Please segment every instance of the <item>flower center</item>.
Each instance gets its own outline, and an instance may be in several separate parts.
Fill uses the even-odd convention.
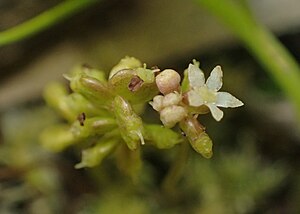
[[[199,88],[199,93],[205,104],[208,103],[213,103],[213,105],[216,101],[217,93],[208,89],[206,85],[203,85],[205,86]]]

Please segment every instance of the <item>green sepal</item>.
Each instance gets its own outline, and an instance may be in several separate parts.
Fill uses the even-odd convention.
[[[70,130],[69,126],[64,124],[61,124],[50,127],[49,127],[42,132],[40,136],[40,141],[42,145],[46,148],[55,152],[59,152],[71,145],[77,143],[78,139],[73,134]]]
[[[196,118],[192,117],[190,117],[183,120],[179,123],[180,127],[182,130],[186,135],[188,140],[195,151],[199,153],[204,157],[207,158],[211,158],[213,153],[212,150],[212,145],[213,147],[212,141],[204,130],[204,129],[199,123]]]
[[[100,141],[94,146],[90,148],[86,149],[82,151],[82,155],[81,162],[75,165],[76,170],[77,169],[87,167],[94,167],[101,164],[102,160],[112,152],[116,147],[118,143],[118,139],[112,138],[110,139],[100,139]]]
[[[115,93],[120,95],[133,104],[146,102],[152,99],[153,99],[153,97],[159,93],[159,91],[154,80],[154,75],[152,71],[148,69],[144,69],[140,68],[139,71],[131,69],[126,69],[118,71],[109,81],[109,85],[111,89],[112,88]],[[133,89],[129,86],[135,81],[133,80],[137,80],[138,84],[139,85],[135,88]],[[145,81],[142,79],[144,77]],[[153,78],[151,77],[153,74]],[[145,74],[148,73],[150,74]]]
[[[152,124],[150,125],[144,125],[145,131],[145,139],[155,146],[160,149],[169,149],[178,144],[182,142],[182,138],[181,135],[174,131],[163,126],[159,125]]]
[[[90,137],[96,135],[101,135],[106,133],[116,128],[117,126],[116,122],[113,118],[93,117],[91,118],[86,118],[80,125],[80,121],[75,121],[72,126],[71,130],[75,137],[84,138]]]
[[[142,119],[134,112],[130,104],[125,99],[120,96],[116,96],[113,103],[113,106],[116,119],[122,139],[124,140],[130,150],[134,150],[137,149],[137,148],[140,143],[144,144],[143,134],[144,136],[144,131]]]
[[[184,75],[181,85],[181,92],[184,93],[188,91],[189,89],[190,91],[190,86],[188,78],[188,69],[185,69],[184,71]],[[199,62],[194,59],[193,60],[193,64],[198,67],[200,66],[200,62]]]
[[[152,70],[151,69],[141,68],[142,67],[135,69],[137,76],[142,79],[145,83],[153,83],[155,80],[155,76]]]
[[[181,92],[183,93],[188,91],[190,87],[189,84],[188,75],[188,71],[186,70],[188,69],[184,70],[184,75],[181,85]]]

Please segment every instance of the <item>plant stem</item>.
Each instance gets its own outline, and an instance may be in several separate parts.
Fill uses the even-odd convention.
[[[233,2],[232,0],[195,0],[199,3],[204,6],[227,25],[232,31],[244,44],[253,55],[270,74],[281,88],[296,108],[299,120],[300,122],[300,95],[299,91],[300,75],[300,69],[298,64],[291,54],[288,51],[278,40],[274,35],[263,26],[257,23],[246,8]]]
[[[16,42],[31,36],[49,27],[83,9],[92,4],[97,2],[99,0],[66,0],[53,8],[48,10],[25,22],[1,32],[0,33],[0,47]]]
[[[168,194],[173,195],[174,195],[175,187],[178,182],[182,176],[183,171],[185,166],[187,162],[189,150],[190,149],[189,144],[187,141],[184,141],[180,146],[177,157],[176,158],[168,173],[164,179],[162,185],[163,190]]]

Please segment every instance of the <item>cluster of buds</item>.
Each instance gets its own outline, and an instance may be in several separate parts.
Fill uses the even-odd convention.
[[[217,107],[238,107],[243,105],[242,102],[227,92],[218,92],[222,85],[222,79],[223,73],[220,66],[216,66],[212,71],[206,82],[205,83],[204,73],[199,67],[199,63],[194,60],[193,64],[190,64],[184,74],[184,78],[181,85],[181,79],[179,74],[175,70],[167,69],[161,72],[156,78],[156,83],[158,88],[162,95],[155,96],[150,104],[152,105],[153,109],[159,112],[161,121],[165,127],[172,128],[178,123],[181,129],[187,137],[190,143],[194,149],[205,157],[209,159],[212,155],[212,142],[202,126],[197,119],[199,114],[204,114],[210,112],[215,120],[220,121],[223,116],[223,112]]]
[[[132,57],[126,57],[113,67],[107,80],[105,73],[85,65],[76,68],[64,77],[70,82],[71,95],[62,83],[54,83],[46,87],[44,95],[46,102],[63,116],[67,122],[50,127],[41,134],[41,141],[44,146],[55,151],[61,151],[69,146],[82,143],[85,148],[82,153],[82,160],[75,168],[90,167],[98,165],[109,154],[116,152],[122,158],[118,158],[121,167],[131,160],[131,167],[126,166],[124,170],[131,174],[140,165],[138,159],[142,145],[147,144],[155,146],[160,149],[168,149],[179,143],[184,142],[184,137],[172,129],[177,123],[193,148],[208,159],[212,156],[212,142],[197,119],[199,114],[211,112],[214,118],[219,121],[223,116],[223,112],[216,106],[227,107],[236,107],[242,105],[242,102],[226,92],[218,92],[222,84],[222,72],[219,66],[214,69],[205,84],[204,75],[196,61],[187,68],[183,81],[178,73],[170,68],[162,71],[156,67],[149,69],[137,59]],[[159,112],[163,126],[156,124],[145,124],[140,116],[144,107],[149,101],[153,108]]]

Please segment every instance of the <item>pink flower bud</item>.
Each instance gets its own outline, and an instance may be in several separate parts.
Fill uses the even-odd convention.
[[[179,74],[174,70],[170,69],[166,69],[156,76],[156,84],[160,92],[165,95],[166,94],[179,90],[181,78]]]

